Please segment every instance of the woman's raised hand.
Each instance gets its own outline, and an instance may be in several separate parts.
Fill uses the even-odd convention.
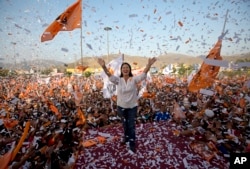
[[[105,62],[102,58],[98,58],[97,61],[101,67],[104,67],[105,66]]]
[[[155,58],[157,57],[152,57],[154,58],[149,58],[148,61],[148,65],[150,66],[154,64],[157,59]]]

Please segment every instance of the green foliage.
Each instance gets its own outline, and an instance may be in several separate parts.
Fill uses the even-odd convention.
[[[222,71],[220,74],[224,75],[222,76],[227,76],[231,78],[237,76],[246,75],[244,76],[250,77],[250,70],[246,71],[242,69],[243,70],[237,69],[239,70],[229,71]]]
[[[168,65],[165,64],[159,69],[163,69]]]
[[[237,58],[236,63],[243,62],[250,62],[250,59],[246,58],[244,59],[238,59]]]
[[[0,75],[1,77],[5,77],[8,76],[9,72],[9,70],[5,69],[0,69]]]
[[[180,63],[180,68],[177,70],[175,68],[175,73],[177,71],[179,77],[180,75],[180,77],[183,76],[188,76],[192,71],[193,69],[194,71],[194,67],[191,65],[190,65],[187,67],[185,67],[183,63],[181,65]]]
[[[177,70],[174,66],[172,69],[173,70],[172,73],[175,74]]]
[[[183,76],[185,74],[186,70],[186,67],[185,69],[183,62],[180,66],[179,70],[178,71],[178,75]]]
[[[65,75],[69,77],[72,75],[72,72],[67,71],[66,73],[65,71]]]
[[[52,69],[46,69],[42,71],[41,74],[48,75],[52,72]]]
[[[89,71],[85,71],[84,74],[85,77],[90,77],[92,73]]]

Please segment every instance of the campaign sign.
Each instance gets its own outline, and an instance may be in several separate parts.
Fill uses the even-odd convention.
[[[250,167],[250,153],[231,153],[230,156],[230,169],[249,169]]]

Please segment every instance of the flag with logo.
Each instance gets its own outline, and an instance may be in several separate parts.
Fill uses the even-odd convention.
[[[194,92],[198,92],[200,89],[209,87],[213,84],[216,77],[219,71],[220,67],[220,66],[211,65],[204,62],[203,62],[198,72],[195,74],[190,82],[188,87],[189,91]],[[222,44],[222,39],[220,38],[215,45],[210,51],[206,58],[206,59],[217,60],[222,60],[222,58],[220,55],[221,48]]]
[[[82,0],[77,0],[75,3],[70,6],[53,21],[44,32],[41,37],[41,42],[52,40],[57,34],[60,31],[71,31],[77,28],[81,28],[81,19],[82,15],[81,4]]]
[[[142,80],[138,85],[137,83],[138,93],[138,98],[142,97],[143,96],[147,95],[147,92],[148,94],[146,87],[147,89],[147,84],[152,82],[152,78],[150,74],[151,73],[147,73],[147,76],[145,80]],[[142,74],[145,68],[144,66],[143,68],[139,68],[139,69],[132,70],[132,73],[134,76]],[[151,97],[151,92],[150,95]]]
[[[101,74],[101,76],[103,80],[104,85],[103,86],[103,94],[104,98],[111,98],[114,93],[115,95],[116,87],[112,82],[110,82],[108,77],[105,73],[104,70]],[[121,63],[122,65],[124,58],[123,60],[124,56],[122,55],[117,58],[109,62],[106,66],[109,71],[112,75],[119,76],[120,76],[120,71]]]

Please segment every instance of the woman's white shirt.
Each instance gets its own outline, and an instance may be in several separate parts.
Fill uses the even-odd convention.
[[[136,76],[130,77],[129,78],[126,83],[125,78],[114,76],[115,75],[110,76],[109,80],[117,86],[117,105],[123,108],[132,108],[136,106],[137,106],[138,97],[137,84],[143,80],[147,79],[146,78],[146,73],[143,72],[142,74]]]

